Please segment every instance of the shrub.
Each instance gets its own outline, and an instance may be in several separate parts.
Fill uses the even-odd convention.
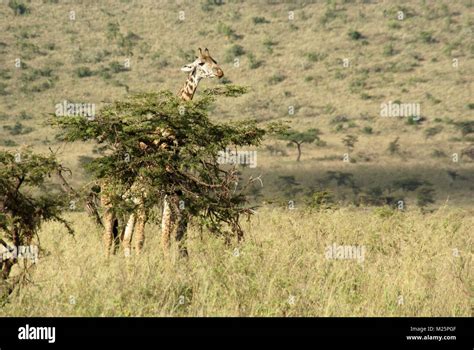
[[[322,61],[323,59],[327,57],[327,55],[322,53],[312,52],[306,54],[307,59],[311,62],[315,62]]]
[[[279,83],[286,79],[287,78],[283,75],[279,73],[276,73],[270,77],[269,82],[270,85],[274,85]]]
[[[89,77],[94,75],[94,72],[88,67],[79,67],[75,69],[75,74],[80,78]]]
[[[232,45],[231,47],[226,50],[225,59],[224,57],[225,62],[231,62],[237,57],[241,56],[245,54],[245,52],[244,48],[240,45]]]
[[[363,133],[368,134],[373,134],[373,128],[369,126],[367,126],[362,129]]]
[[[270,23],[270,21],[269,21],[264,17],[253,17],[252,20],[254,24],[263,24]]]
[[[353,40],[359,40],[364,38],[364,37],[360,32],[353,30],[348,33],[349,38]]]
[[[15,15],[24,15],[29,13],[30,11],[28,7],[24,4],[15,0],[10,0],[8,4],[8,5],[13,11]]]
[[[329,209],[333,207],[334,205],[334,197],[332,193],[330,191],[326,190],[321,190],[323,191],[317,191],[311,194],[308,200],[307,201],[307,205],[312,209],[320,210]]]
[[[393,155],[400,152],[399,136],[396,139],[390,142],[388,148],[388,152],[392,155]]]
[[[424,31],[420,33],[420,40],[424,43],[430,44],[435,43],[437,42],[435,38],[433,37],[432,32],[430,32]]]
[[[438,126],[432,127],[429,128],[425,130],[425,137],[427,138],[432,137],[440,133],[443,129],[443,127],[439,125]]]
[[[454,124],[456,128],[460,131],[461,131],[463,137],[471,133],[474,133],[474,121],[463,121],[459,122],[455,122]]]
[[[251,69],[255,69],[259,68],[262,64],[262,61],[256,59],[256,58],[252,53],[248,53],[247,57],[249,61],[249,68]]]

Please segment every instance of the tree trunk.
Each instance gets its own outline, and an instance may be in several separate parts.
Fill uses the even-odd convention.
[[[301,143],[296,143],[298,151],[298,155],[297,160],[299,163],[301,156]]]

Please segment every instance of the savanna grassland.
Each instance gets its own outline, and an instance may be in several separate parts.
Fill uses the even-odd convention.
[[[0,309],[0,315],[17,316],[105,315],[170,316],[469,316],[473,314],[472,235],[474,224],[474,108],[473,89],[474,63],[474,3],[470,0],[448,1],[123,1],[3,1],[0,5],[0,148],[14,151],[30,144],[37,153],[58,150],[58,159],[72,170],[71,185],[79,187],[90,179],[82,167],[99,153],[92,143],[63,144],[55,138],[57,131],[48,124],[58,102],[93,103],[99,108],[132,93],[163,90],[178,91],[187,76],[179,68],[193,61],[198,47],[207,47],[225,73],[224,79],[202,81],[199,90],[230,83],[249,87],[250,92],[236,99],[218,101],[209,115],[216,120],[229,122],[251,118],[262,124],[287,120],[295,131],[318,129],[319,139],[303,144],[299,163],[296,148],[275,137],[268,137],[257,150],[257,167],[243,168],[243,175],[261,175],[263,186],[253,188],[249,199],[260,207],[250,221],[243,224],[246,240],[230,246],[192,225],[189,234],[189,258],[166,260],[159,246],[159,219],[152,220],[146,229],[145,252],[126,260],[121,254],[105,259],[99,229],[80,210],[66,215],[77,231],[72,237],[58,223],[45,223],[38,235],[42,248],[38,264]],[[327,259],[327,248],[333,244],[365,247],[364,259]],[[380,109],[387,103],[419,105],[420,116],[384,117]]]

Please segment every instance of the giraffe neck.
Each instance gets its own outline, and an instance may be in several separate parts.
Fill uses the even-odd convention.
[[[196,69],[189,74],[189,75],[186,81],[183,86],[180,90],[178,94],[178,96],[182,99],[186,101],[192,100],[195,92],[196,92],[198,84],[202,78],[197,75],[196,73]]]

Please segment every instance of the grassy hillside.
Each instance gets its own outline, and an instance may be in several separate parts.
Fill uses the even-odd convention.
[[[394,181],[406,178],[416,178],[433,183],[439,202],[449,199],[459,205],[467,205],[465,195],[473,189],[473,159],[462,152],[468,150],[473,141],[472,133],[463,134],[459,122],[472,120],[474,104],[472,100],[474,64],[472,1],[369,2],[341,1],[288,2],[270,1],[251,2],[227,1],[221,6],[212,1],[100,1],[39,1],[25,2],[26,9],[8,5],[6,1],[0,6],[0,28],[3,34],[0,44],[0,92],[1,146],[12,148],[28,142],[43,151],[52,146],[57,147],[53,130],[45,124],[46,117],[56,111],[54,105],[63,101],[97,104],[97,108],[128,93],[166,89],[177,91],[186,78],[179,68],[194,59],[197,47],[208,47],[226,73],[222,81],[203,81],[201,88],[229,82],[249,86],[252,92],[236,101],[219,102],[212,116],[222,120],[254,118],[260,121],[289,120],[297,130],[320,129],[324,143],[303,145],[302,163],[296,164],[296,149],[288,149],[283,141],[269,140],[258,152],[258,166],[253,172],[268,178],[263,192],[266,196],[280,198],[278,176],[293,176],[305,188],[320,187],[322,182],[344,201],[347,190],[324,182],[328,170],[352,173],[356,184],[369,191],[368,185],[390,187]],[[62,160],[75,171],[74,184],[82,181],[82,172],[78,162],[79,156],[93,156],[91,144],[62,145]],[[419,103],[421,118],[418,122],[405,117],[381,117],[381,103]],[[349,151],[341,141],[347,134],[359,137],[355,148]],[[387,147],[399,136],[399,151],[391,155]],[[343,162],[344,153],[349,153],[351,163]],[[453,163],[453,153],[459,154],[460,161]],[[19,57],[22,68],[15,68],[15,61]],[[357,196],[350,196],[349,202],[357,202]]]

